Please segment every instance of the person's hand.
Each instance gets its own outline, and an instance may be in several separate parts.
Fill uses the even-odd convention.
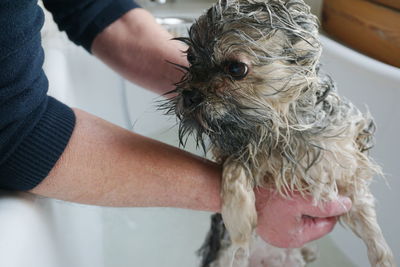
[[[274,246],[285,248],[294,248],[301,247],[306,243],[320,238],[332,231],[337,221],[337,216],[341,215],[349,211],[352,205],[351,200],[345,197],[339,197],[337,201],[324,202],[318,205],[314,205],[312,197],[303,197],[297,193],[292,194],[290,199],[285,198],[274,191],[260,188],[255,188],[256,200],[256,206],[258,214],[258,223],[257,232],[265,241]]]

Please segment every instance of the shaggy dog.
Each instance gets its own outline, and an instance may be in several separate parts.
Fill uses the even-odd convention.
[[[222,191],[222,215],[213,216],[212,229],[201,251],[203,258],[202,266],[224,267],[287,266],[304,266],[310,259],[306,249],[285,250],[271,247],[254,234],[257,218],[253,187],[258,186],[273,188],[285,197],[296,191],[313,197],[317,203],[336,199],[339,195],[348,196],[354,202],[351,211],[339,219],[346,224],[364,241],[368,249],[368,255],[372,266],[395,267],[394,259],[377,222],[374,206],[374,198],[369,189],[369,185],[374,175],[382,172],[366,153],[372,146],[374,123],[369,114],[363,114],[351,103],[338,95],[331,78],[319,70],[320,46],[317,20],[303,0],[220,0],[203,15],[190,28],[188,38],[177,38],[188,45],[187,57],[191,67],[180,66],[186,73],[182,81],[177,84],[174,97],[163,104],[168,114],[176,114],[180,121],[179,134],[182,145],[189,134],[194,134],[198,143],[204,147],[205,139],[210,141],[211,149],[216,160],[223,164]]]

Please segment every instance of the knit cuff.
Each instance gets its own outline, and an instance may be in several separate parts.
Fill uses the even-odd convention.
[[[91,47],[92,43],[96,36],[104,30],[108,26],[121,17],[126,13],[132,9],[140,7],[140,6],[131,0],[114,0],[100,12],[88,26],[82,35],[84,37],[80,40],[82,46],[89,52],[91,52]]]
[[[28,136],[24,139],[11,156],[0,166],[1,182],[3,188],[14,190],[30,190],[40,183],[49,173],[63,152],[71,136],[75,123],[75,116],[72,110],[68,107],[52,97],[48,97],[48,101],[47,108],[38,123]]]

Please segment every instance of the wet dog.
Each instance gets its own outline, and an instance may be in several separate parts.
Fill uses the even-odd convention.
[[[341,195],[350,197],[353,202],[351,211],[339,219],[347,225],[364,241],[368,249],[368,255],[372,266],[395,267],[391,251],[384,239],[377,221],[374,206],[374,198],[369,189],[369,185],[374,175],[382,172],[367,154],[373,143],[374,123],[369,114],[363,114],[350,102],[339,96],[331,78],[320,71],[319,59],[321,54],[317,20],[303,0],[220,0],[203,15],[190,28],[188,38],[177,38],[188,45],[187,56],[190,67],[180,66],[186,73],[182,81],[177,84],[174,97],[163,105],[169,114],[176,114],[180,121],[179,134],[182,145],[188,135],[193,134],[200,145],[205,146],[205,140],[209,140],[215,160],[223,164],[222,193],[222,216],[214,215],[212,219],[212,229],[201,251],[203,258],[202,266],[224,267],[229,266],[304,266],[311,258],[306,249],[286,250],[271,247],[263,242],[254,233],[257,217],[253,187],[258,186],[273,188],[285,197],[295,191],[311,196],[318,202],[333,200]],[[261,249],[263,256],[255,256],[254,252]]]

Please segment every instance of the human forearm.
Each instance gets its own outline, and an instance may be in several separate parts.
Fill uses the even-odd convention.
[[[215,164],[178,149],[127,131],[79,110],[75,110],[77,120],[72,137],[64,153],[46,179],[31,191],[37,194],[64,200],[89,204],[108,206],[163,206],[215,211],[219,210],[220,167]],[[161,94],[173,89],[173,84],[181,79],[182,73],[166,61],[186,64],[186,59],[180,51],[186,48],[179,42],[171,40],[172,36],[161,27],[148,12],[142,9],[133,9],[109,26],[96,37],[92,45],[92,52],[106,63],[128,79]]]
[[[92,47],[92,53],[129,80],[153,91],[162,94],[174,88],[173,84],[179,81],[184,74],[167,61],[184,65],[188,64],[186,58],[182,52],[186,47],[181,42],[172,40],[173,36],[165,30],[156,22],[151,14],[145,10],[138,8],[130,11],[109,26],[95,38]]]
[[[94,116],[79,110],[75,110],[77,121],[72,137],[65,151],[47,178],[30,192],[37,194],[59,199],[87,204],[107,206],[131,206],[135,207],[144,206],[165,206],[210,211],[219,211],[220,167],[213,163],[178,149],[130,132],[116,126]]]
[[[94,205],[128,207],[174,207],[208,211],[219,211],[221,205],[219,196],[221,168],[215,164],[178,149],[132,133],[79,110],[75,110],[77,121],[70,141],[62,156],[47,178],[31,191],[36,194],[69,201]],[[312,198],[305,198],[300,195],[289,198],[285,198],[269,189],[257,189],[255,191],[257,201],[259,233],[263,238],[272,244],[283,247],[296,247],[322,236],[331,231],[336,221],[336,216],[351,209],[351,200],[344,198],[315,206]]]

